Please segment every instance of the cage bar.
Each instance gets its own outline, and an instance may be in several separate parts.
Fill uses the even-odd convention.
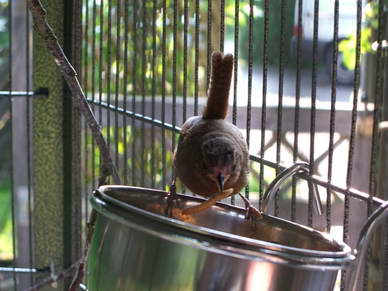
[[[269,9],[270,1],[266,0],[264,2],[264,30],[263,53],[263,79],[262,92],[261,125],[261,139],[260,152],[260,156],[264,161],[265,153],[265,141],[266,119],[267,96],[268,66],[268,44],[269,36],[268,38],[269,32]],[[261,202],[264,191],[264,163],[262,162],[260,163],[259,192],[259,207],[261,204]]]
[[[331,226],[331,189],[330,185],[332,181],[333,158],[334,148],[334,142],[335,120],[336,99],[337,77],[338,55],[338,46],[339,12],[339,1],[337,0],[334,3],[334,22],[333,39],[334,47],[333,45],[332,59],[331,86],[331,104],[330,115],[329,144],[328,167],[328,171],[327,175],[329,184],[326,195],[326,228],[328,232],[330,232]]]

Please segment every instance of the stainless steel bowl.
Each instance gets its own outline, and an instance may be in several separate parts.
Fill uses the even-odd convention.
[[[208,210],[190,217],[188,222],[166,217],[162,214],[166,204],[166,192],[141,188],[121,186],[102,186],[91,196],[91,203],[98,213],[87,265],[87,281],[89,290],[214,290],[247,290],[296,291],[333,290],[338,270],[347,268],[355,258],[348,246],[332,239],[328,235],[292,222],[266,215],[254,225],[244,218],[245,209],[219,203]],[[179,195],[180,207],[189,207],[200,203],[204,199]]]

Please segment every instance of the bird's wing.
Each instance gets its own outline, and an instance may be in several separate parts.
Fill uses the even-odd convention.
[[[182,127],[180,135],[184,137],[185,137],[189,134],[191,130],[202,118],[201,116],[193,116],[186,120]]]
[[[192,128],[201,118],[200,116],[194,116],[190,118],[183,124],[179,137],[178,142],[175,149],[174,154],[174,161],[176,153],[179,151],[179,148],[182,144],[187,136],[189,135]]]

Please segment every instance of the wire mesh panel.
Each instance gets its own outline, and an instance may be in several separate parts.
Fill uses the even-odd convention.
[[[27,6],[27,1],[22,0],[0,1],[0,41],[1,45],[0,68],[3,77],[0,92],[0,153],[1,158],[0,185],[0,290],[26,290],[38,282],[51,282],[66,265],[72,263],[74,252],[79,256],[76,239],[69,241],[72,251],[66,246],[64,233],[72,233],[76,224],[72,224],[64,212],[72,198],[71,191],[61,182],[65,179],[66,171],[73,165],[60,162],[64,156],[69,157],[73,141],[71,136],[67,149],[63,149],[63,142],[71,131],[64,131],[66,119],[62,115],[62,109],[69,104],[68,100],[63,100],[63,80],[51,59],[42,45],[43,40],[35,35],[32,42],[32,21]],[[58,15],[63,15],[64,7],[57,0],[55,10]],[[70,124],[76,124],[76,114],[72,115],[71,110],[67,122],[72,117]],[[53,24],[54,29],[63,28],[63,21],[58,21]],[[42,165],[48,166],[51,162],[51,170],[43,170]],[[48,85],[55,89],[48,94]],[[40,48],[34,51],[34,63],[32,46]],[[67,196],[62,196],[62,190],[67,191]],[[54,11],[50,5],[48,12]],[[70,217],[75,213],[68,211]],[[70,182],[70,188],[76,186]],[[32,79],[32,72],[37,73]],[[63,287],[61,282],[56,286]],[[49,16],[55,19],[55,14]],[[68,261],[62,259],[65,255]],[[63,39],[59,32],[61,42]],[[69,33],[69,38],[74,35]],[[72,7],[68,1],[68,7]]]
[[[193,1],[85,1],[83,5],[83,86],[110,146],[121,176],[126,184],[163,189],[169,184],[172,172],[172,152],[176,144],[179,127],[188,116],[199,114],[204,103],[210,74],[210,57],[213,50],[235,54],[233,84],[231,92],[229,119],[239,126],[249,145],[252,160],[249,186],[246,194],[256,205],[260,204],[265,187],[285,166],[300,160],[309,162],[313,177],[293,178],[278,194],[271,209],[272,213],[331,233],[354,247],[361,227],[372,210],[386,197],[379,189],[383,189],[384,179],[378,172],[385,166],[379,163],[385,145],[379,142],[383,134],[379,129],[384,103],[386,49],[383,44],[387,33],[386,4],[383,0],[365,2],[360,0],[344,1]],[[90,193],[97,185],[100,161],[98,150],[85,127],[83,141],[84,193]],[[365,268],[364,289],[382,288],[383,272],[375,272],[386,263],[379,254],[383,237],[376,239],[371,262]],[[319,185],[321,198],[326,203],[323,217],[313,217],[311,192],[304,179],[310,179]],[[346,289],[344,273],[339,288]],[[85,218],[88,212],[88,205],[85,199]],[[237,198],[232,198],[231,203],[240,203]],[[184,186],[180,184],[180,191],[185,192]]]
[[[0,91],[0,150],[1,154],[0,187],[0,290],[23,290],[32,284],[33,276],[43,271],[34,267],[33,252],[32,205],[31,172],[31,145],[30,126],[31,98],[40,94],[31,91],[31,33],[30,20],[25,1],[2,1],[0,5],[1,31],[1,46],[0,69],[3,75]]]
[[[211,53],[215,50],[234,54],[234,74],[230,96],[229,120],[238,126],[246,138],[251,154],[251,168],[249,182],[245,195],[259,207],[265,188],[279,172],[296,161],[309,162],[312,177],[294,178],[278,193],[270,210],[273,214],[326,231],[354,247],[360,230],[373,209],[388,197],[380,190],[385,182],[379,171],[384,165],[378,163],[386,146],[379,142],[383,135],[379,127],[385,107],[386,69],[387,4],[384,0],[368,1],[356,0],[338,1],[309,0],[291,1],[241,1],[237,0],[195,1],[157,0],[149,1],[83,1],[83,86],[108,142],[121,176],[126,184],[167,190],[172,174],[172,157],[180,127],[187,117],[201,113],[209,82]],[[100,161],[99,153],[85,126],[83,140],[84,194],[90,193],[97,185]],[[383,283],[382,266],[387,263],[380,254],[384,236],[377,238],[371,260],[365,267],[364,290],[380,290]],[[310,180],[319,185],[321,198],[325,205],[325,212],[320,218],[313,215],[312,192],[305,180]],[[346,276],[344,272],[337,288],[346,289]],[[242,204],[239,199],[233,197],[228,202]],[[181,192],[189,192],[183,185],[178,185]],[[88,211],[88,205],[85,199],[85,217]]]

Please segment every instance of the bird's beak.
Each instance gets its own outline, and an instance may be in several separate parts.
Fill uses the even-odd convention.
[[[221,172],[217,177],[217,180],[220,192],[224,191],[223,190],[224,184],[224,176]]]

